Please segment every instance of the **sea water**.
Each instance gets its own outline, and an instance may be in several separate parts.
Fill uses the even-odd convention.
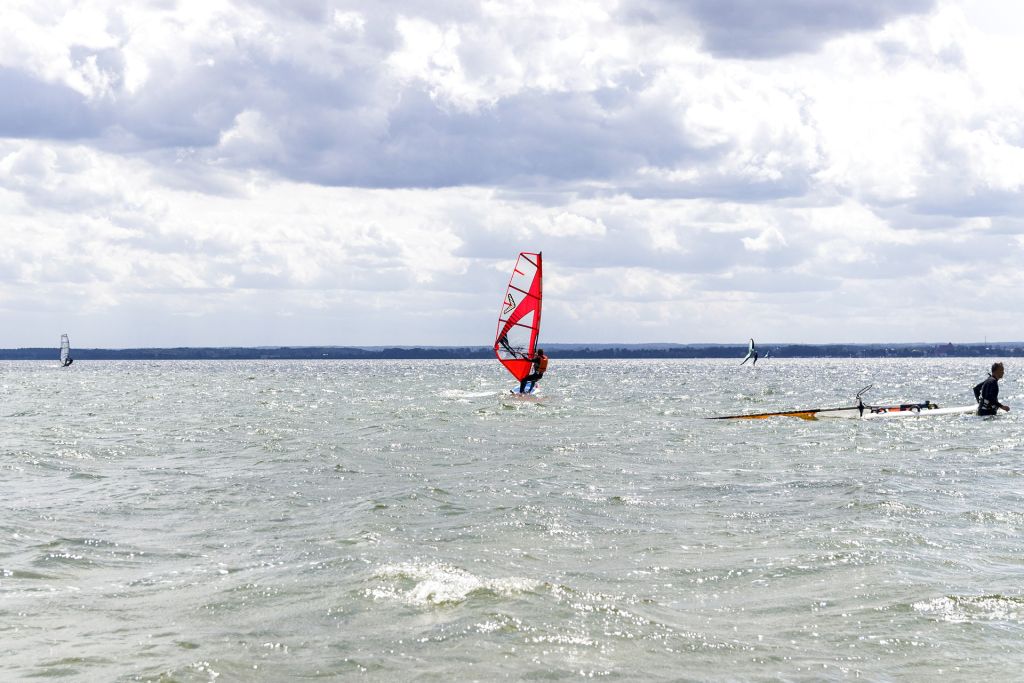
[[[966,415],[911,419],[708,421],[711,415],[852,404],[857,389],[874,383],[868,401],[967,404],[991,359],[763,360],[755,367],[705,360],[576,361],[554,358],[535,398],[508,395],[515,383],[496,362],[378,361],[77,362],[65,370],[46,362],[0,362],[0,679],[209,681],[339,679],[448,681],[512,679],[709,680],[1004,680],[1020,678],[1024,660],[1024,424],[1017,411],[989,420]],[[1021,372],[1010,359],[1001,399],[1024,410]]]

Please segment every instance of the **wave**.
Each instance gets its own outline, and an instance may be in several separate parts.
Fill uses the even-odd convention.
[[[406,563],[383,566],[373,576],[384,581],[382,585],[367,590],[366,594],[375,599],[393,600],[414,605],[436,605],[465,602],[472,594],[483,593],[505,596],[532,591],[543,584],[538,581],[518,577],[496,578],[481,578],[463,569],[445,563]]]
[[[912,605],[916,611],[933,615],[939,620],[951,623],[965,623],[985,621],[1015,622],[1020,623],[1024,622],[1024,597],[994,594],[977,596],[946,596],[918,602]]]

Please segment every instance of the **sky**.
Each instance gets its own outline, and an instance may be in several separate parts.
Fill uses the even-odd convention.
[[[0,348],[57,345],[62,331],[79,347],[318,345],[490,345],[510,272],[519,251],[543,251],[545,266],[542,342],[762,343],[1012,341],[1024,339],[1024,4],[990,0],[222,0],[5,0],[0,6]]]

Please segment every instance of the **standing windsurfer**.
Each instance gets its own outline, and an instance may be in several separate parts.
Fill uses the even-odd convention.
[[[755,344],[753,339],[751,337],[750,341],[747,354],[744,358],[740,365],[742,365],[752,358],[753,360],[752,366],[756,366],[757,361],[759,356],[758,355]]]
[[[69,339],[67,334],[65,333],[61,335],[61,341],[60,358],[62,367],[69,367],[73,361],[71,357],[71,352]]]
[[[525,390],[528,385],[532,391],[532,383],[540,378],[546,368],[547,358],[537,361],[543,354],[537,344],[540,333],[542,298],[542,256],[540,252],[520,252],[508,284],[499,313],[494,345],[495,356],[501,363],[520,383],[521,390]]]
[[[1002,362],[997,362],[992,365],[989,377],[973,388],[974,394],[978,402],[977,415],[982,416],[996,415],[999,408],[1009,412],[1009,407],[999,402],[998,397],[999,390],[998,382],[1004,375],[1004,368]]]
[[[535,356],[531,359],[532,367],[532,373],[521,380],[520,389],[520,393],[528,393],[527,387],[529,384],[529,392],[535,388],[536,384],[543,376],[546,371],[549,360],[545,354],[543,349],[537,348]]]

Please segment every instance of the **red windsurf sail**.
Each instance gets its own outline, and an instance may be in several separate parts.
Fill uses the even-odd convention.
[[[532,364],[531,360],[536,350],[540,328],[542,297],[542,260],[541,253],[520,252],[503,299],[499,314],[497,330],[494,346],[495,355],[511,374],[520,381],[530,374]]]

